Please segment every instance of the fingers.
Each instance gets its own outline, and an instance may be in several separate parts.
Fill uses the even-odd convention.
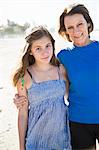
[[[19,96],[19,94],[15,94],[15,98],[18,98]]]
[[[27,101],[22,101],[20,102],[16,101],[18,102],[14,101],[14,103],[17,108],[17,109],[21,109],[26,103],[27,105]]]
[[[25,96],[21,96],[19,97],[15,98],[17,97],[13,98],[15,104],[16,104],[20,103],[19,104],[23,103],[27,101],[27,98]]]
[[[24,105],[27,103],[28,103],[27,98],[24,96],[20,96],[17,94],[15,94],[15,98],[14,96],[13,101],[15,105],[17,108],[17,109],[21,109],[23,106]]]
[[[21,104],[18,105],[18,103],[16,106],[19,111],[24,105],[24,104],[19,105]]]

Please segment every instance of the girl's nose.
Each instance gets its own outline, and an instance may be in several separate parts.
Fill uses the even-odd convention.
[[[48,55],[48,50],[45,48],[42,49],[42,54],[46,55],[47,53]]]

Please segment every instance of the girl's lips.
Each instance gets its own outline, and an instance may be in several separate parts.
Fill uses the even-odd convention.
[[[48,59],[50,57],[44,57],[41,59]]]

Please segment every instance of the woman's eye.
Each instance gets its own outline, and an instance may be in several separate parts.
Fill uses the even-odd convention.
[[[68,30],[72,30],[74,28],[72,27],[68,27]]]
[[[84,23],[79,23],[78,26],[82,26],[83,24]]]
[[[73,27],[68,27],[68,29],[67,29],[69,33],[72,33],[73,31]]]

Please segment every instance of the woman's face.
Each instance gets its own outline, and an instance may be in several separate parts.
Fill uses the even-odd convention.
[[[83,46],[87,45],[90,41],[88,33],[88,25],[89,25],[86,21],[82,14],[76,14],[69,16],[65,16],[64,20],[64,24],[66,29],[66,32],[69,36],[71,40],[74,44],[74,45],[79,46]]]
[[[45,36],[37,40],[33,41],[33,43],[31,49],[31,54],[34,56],[35,60],[36,63],[40,63],[41,65],[41,63],[46,64],[50,63],[51,57],[52,59],[53,52],[53,48],[52,43],[50,39],[47,37]]]

